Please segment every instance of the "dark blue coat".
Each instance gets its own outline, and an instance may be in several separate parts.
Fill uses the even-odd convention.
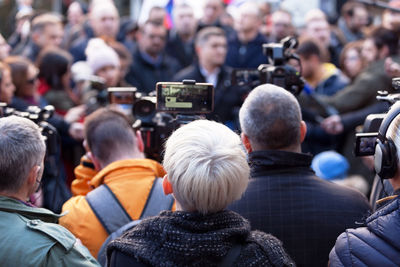
[[[251,178],[247,189],[242,198],[228,207],[237,212],[249,220],[253,230],[257,229],[273,235],[282,241],[284,247],[298,266],[327,266],[329,253],[338,235],[346,229],[357,226],[356,222],[362,221],[364,215],[367,216],[370,208],[366,198],[360,193],[353,190],[316,177],[310,166],[312,157],[310,155],[283,151],[255,151],[249,154],[249,160],[251,167]]]
[[[366,221],[367,226],[355,229],[348,229],[338,237],[335,245],[330,254],[330,266],[400,266],[400,197],[397,198],[370,216]]]
[[[241,43],[236,34],[228,40],[228,49],[226,59],[226,65],[235,68],[257,68],[260,64],[264,64],[268,63],[267,58],[263,53],[262,45],[267,42],[266,38],[259,33],[255,39],[246,44]]]

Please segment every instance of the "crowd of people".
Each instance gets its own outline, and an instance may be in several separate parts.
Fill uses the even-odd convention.
[[[222,0],[205,0],[203,14],[199,19],[190,1],[175,0],[171,12],[163,7],[153,6],[143,24],[121,16],[113,0],[93,0],[89,2],[69,1],[65,15],[33,9],[33,1],[17,1],[14,28],[10,36],[0,35],[0,103],[0,164],[0,234],[2,245],[0,261],[6,265],[31,266],[328,266],[400,266],[399,211],[400,105],[376,100],[377,92],[383,89],[393,94],[392,79],[400,75],[399,38],[400,32],[400,1],[390,1],[377,12],[357,1],[344,1],[338,18],[332,18],[320,9],[312,9],[305,14],[303,27],[295,27],[291,12],[263,1],[244,1],[237,9]],[[161,162],[151,159],[145,152],[149,137],[132,125],[135,118],[108,102],[106,90],[111,87],[134,87],[142,96],[153,95],[157,82],[180,82],[185,79],[214,85],[214,108],[211,114],[182,126],[166,139]],[[236,70],[251,71],[271,62],[263,50],[263,44],[280,43],[287,35],[296,37],[299,45],[291,50],[296,56],[286,60],[285,65],[301,74],[305,87],[296,95],[277,85],[259,83],[262,78],[239,84]],[[375,155],[356,159],[352,152],[355,132],[360,132],[367,115],[385,113],[382,123],[376,127]],[[26,115],[33,105],[43,109],[48,105],[54,106],[54,114],[44,122]],[[42,130],[46,125],[57,138]]]

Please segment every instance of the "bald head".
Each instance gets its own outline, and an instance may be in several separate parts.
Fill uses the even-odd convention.
[[[248,96],[241,107],[239,114],[240,123],[243,134],[246,135],[250,142],[253,150],[298,150],[302,139],[300,130],[302,122],[300,107],[298,102],[294,96],[286,90],[280,87],[270,84],[265,84],[255,88]]]
[[[91,27],[92,27],[96,37],[106,36],[115,39],[117,35],[119,28],[119,15],[117,10],[115,6],[112,2],[106,1],[104,2],[99,2],[94,5],[92,5],[89,16],[89,20]]]
[[[252,2],[247,2],[240,6],[239,16],[236,22],[236,28],[238,32],[239,39],[243,42],[246,43],[250,41],[256,37],[259,28],[261,24],[261,15],[257,4]]]

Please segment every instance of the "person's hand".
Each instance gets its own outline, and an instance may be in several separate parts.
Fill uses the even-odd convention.
[[[341,119],[339,115],[333,115],[325,119],[321,122],[321,126],[326,132],[330,134],[335,135],[342,133],[344,129]]]
[[[69,109],[67,113],[64,117],[64,120],[68,122],[68,123],[72,123],[77,121],[79,120],[85,115],[86,107],[85,105],[78,105],[80,106],[73,107]]]
[[[84,139],[84,127],[82,123],[77,122],[73,122],[70,126],[68,131],[69,131],[70,136],[74,139],[78,141],[80,141]]]
[[[398,77],[400,76],[400,64],[399,64],[395,62],[389,57],[387,58],[386,59],[384,65],[386,74],[391,78]]]

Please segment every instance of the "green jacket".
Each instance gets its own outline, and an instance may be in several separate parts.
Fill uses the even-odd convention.
[[[372,63],[361,73],[358,76],[352,84],[337,92],[334,96],[328,97],[324,97],[322,101],[336,108],[340,114],[358,110],[377,102],[376,98],[378,90],[385,90],[391,92],[393,91],[391,84],[391,78],[386,74],[384,66],[384,59]],[[397,62],[399,62],[399,58],[393,55],[392,59]]]
[[[87,249],[66,229],[60,225],[56,224],[60,215],[55,214],[46,209],[30,207],[16,200],[6,197],[0,196],[0,266],[52,266],[56,267],[63,266],[99,266],[97,262],[91,255]]]

